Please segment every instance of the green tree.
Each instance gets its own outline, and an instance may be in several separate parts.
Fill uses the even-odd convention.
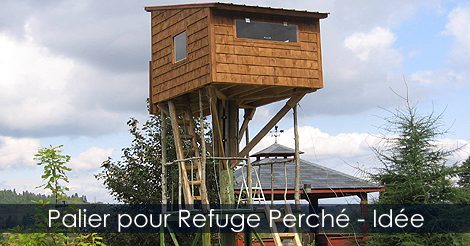
[[[470,188],[470,157],[468,157],[466,161],[463,162],[460,168],[458,185],[459,184],[462,187],[466,188]]]
[[[386,118],[384,128],[387,132],[381,145],[372,149],[382,165],[377,174],[372,175],[373,180],[379,183],[385,188],[385,192],[381,193],[378,203],[383,204],[432,204],[453,203],[459,199],[459,189],[451,182],[452,178],[457,176],[459,170],[457,164],[448,164],[448,159],[456,151],[446,149],[437,145],[437,139],[447,132],[442,129],[442,114],[436,116],[432,113],[423,115],[419,114],[416,106],[411,106],[407,98],[405,110],[390,111],[391,116]],[[470,241],[466,234],[409,234],[399,233],[397,234],[373,234],[368,244],[377,245],[468,245]]]
[[[138,120],[133,118],[128,121],[129,131],[133,138],[131,146],[122,149],[123,155],[121,161],[114,161],[110,158],[102,163],[102,172],[94,176],[98,179],[102,180],[107,189],[109,190],[111,195],[119,201],[130,204],[161,204],[161,143],[160,139],[161,133],[160,118],[152,115],[145,123],[140,130],[138,126]],[[169,159],[175,159],[175,152],[170,143],[167,155]],[[168,178],[174,179],[177,174],[174,170],[170,170]],[[173,136],[169,132],[167,136]]]
[[[58,200],[66,197],[66,191],[69,191],[69,188],[62,184],[62,182],[69,183],[68,177],[66,173],[72,170],[65,165],[70,161],[71,156],[67,155],[61,155],[62,150],[60,149],[64,146],[60,145],[61,146],[46,148],[41,148],[35,156],[37,157],[33,158],[38,161],[37,165],[44,166],[44,173],[41,177],[45,183],[36,188],[42,187],[47,190],[51,191],[55,198],[55,202],[57,205]]]
[[[459,199],[458,203],[465,204],[470,204],[470,157],[468,157],[466,161],[464,161],[460,167],[460,168],[458,176],[459,176],[458,185],[460,186],[459,189],[460,194],[459,195]]]
[[[50,200],[40,200],[36,201],[31,201],[38,205],[37,212],[34,217],[35,223],[34,233],[21,233],[24,229],[18,225],[14,227],[12,233],[8,234],[11,245],[29,245],[33,246],[40,245],[70,245],[66,242],[69,238],[63,233],[64,229],[62,223],[55,221],[49,226],[47,205],[50,204]],[[38,161],[37,165],[42,166],[44,168],[42,177],[44,184],[37,186],[51,191],[56,207],[60,199],[66,199],[67,197],[65,192],[70,190],[63,183],[69,183],[67,172],[72,170],[65,165],[70,161],[70,155],[61,155],[62,149],[62,145],[56,147],[44,148],[39,149],[34,159]],[[101,242],[101,238],[95,234],[78,236],[72,244],[85,245],[106,245]],[[16,197],[21,197],[15,190],[13,192]],[[13,218],[9,218],[8,223],[12,223]],[[23,196],[30,194],[27,192],[23,192]],[[11,225],[6,226],[11,227]]]
[[[119,201],[130,204],[162,204],[161,187],[162,187],[161,178],[162,171],[161,166],[162,157],[161,154],[162,146],[161,139],[162,129],[161,118],[158,116],[151,115],[144,124],[140,127],[137,119],[133,118],[128,121],[129,131],[133,139],[130,146],[122,149],[123,153],[121,160],[115,161],[110,158],[102,163],[102,171],[94,177],[101,180],[109,191],[111,195]],[[155,242],[159,242],[158,234],[108,234],[103,236],[110,245],[155,245]],[[166,174],[167,180],[167,189],[169,198],[168,202],[169,206],[178,204],[178,165],[168,165]],[[207,184],[210,202],[218,201],[214,168],[207,168],[208,186]],[[168,119],[166,128],[167,132],[167,160],[172,161],[176,159],[176,154],[170,120]],[[184,245],[191,244],[190,235],[186,235],[178,238]],[[210,132],[206,134],[206,138],[210,143]],[[196,131],[199,133],[200,126],[196,126]],[[196,124],[200,121],[196,120]]]

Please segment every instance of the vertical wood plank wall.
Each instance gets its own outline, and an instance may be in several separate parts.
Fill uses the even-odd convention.
[[[213,10],[212,21],[213,25],[214,45],[213,54],[215,62],[212,77],[212,82],[225,83],[242,83],[258,85],[271,85],[305,87],[318,89],[323,87],[321,65],[319,19],[304,19],[300,20],[292,17],[266,15],[254,13],[241,14],[222,10]],[[253,21],[259,21],[281,23],[285,21],[293,25],[298,25],[298,43],[291,43],[237,38],[234,19],[244,20],[247,16]]]
[[[209,39],[209,8],[186,8],[184,9],[176,9],[170,10],[152,11],[152,54],[150,96],[150,101],[151,105],[185,93],[196,88],[200,87],[209,82],[210,64]],[[187,58],[176,63],[174,62],[173,41],[173,37],[184,31],[186,31],[187,39]]]

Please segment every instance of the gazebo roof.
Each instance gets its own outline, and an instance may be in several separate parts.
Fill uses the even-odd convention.
[[[257,158],[264,157],[283,157],[294,156],[295,154],[295,150],[291,148],[281,145],[277,143],[275,143],[270,146],[250,156],[253,157],[259,157]],[[301,154],[305,153],[300,151],[299,153]]]
[[[302,188],[304,184],[311,184],[312,190],[340,189],[357,190],[357,192],[369,192],[375,189],[381,189],[380,185],[344,173],[333,169],[329,168],[301,159],[300,162],[300,183]],[[252,164],[258,173],[263,190],[271,190],[271,162],[279,162],[273,165],[274,190],[284,190],[286,187],[286,182],[285,177],[287,176],[287,190],[294,190],[295,174],[295,161],[282,158],[265,158],[252,162]],[[270,155],[271,157],[276,156],[283,156],[290,153],[294,150],[276,143],[269,147],[253,155],[255,157]],[[241,168],[234,172],[236,183],[236,189],[240,189],[243,180]],[[252,179],[254,187],[256,185],[257,179],[254,173]],[[246,167],[243,175],[246,179]],[[284,161],[284,163],[278,163]]]

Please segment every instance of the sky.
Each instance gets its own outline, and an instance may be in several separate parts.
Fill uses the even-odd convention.
[[[147,119],[146,99],[148,95],[148,62],[150,58],[150,14],[144,11],[144,6],[191,3],[187,1],[137,0],[133,1],[1,0],[0,8],[0,189],[28,190],[36,193],[45,191],[34,188],[41,184],[42,168],[32,159],[40,147],[63,145],[63,153],[71,155],[70,194],[86,195],[89,201],[115,202],[101,183],[92,176],[99,173],[101,163],[110,156],[117,161],[121,155],[121,149],[130,145],[131,138],[126,123],[131,116],[143,122]],[[380,128],[392,110],[405,107],[402,97],[408,93],[411,102],[423,114],[443,112],[443,128],[450,131],[437,142],[445,148],[461,148],[451,159],[457,163],[470,156],[470,131],[468,131],[470,97],[470,3],[466,1],[424,0],[376,1],[372,0],[340,1],[328,0],[248,1],[233,3],[325,12],[331,13],[328,18],[321,20],[321,33],[324,88],[305,97],[299,106],[300,147],[305,153],[302,158],[361,178],[360,169],[373,171],[380,165],[369,147],[377,145],[385,132]],[[249,130],[254,135],[283,105],[283,101],[258,108]],[[278,140],[279,144],[294,147],[292,113],[288,113],[278,126],[284,130]],[[253,151],[260,150],[274,143],[274,137],[266,136]]]

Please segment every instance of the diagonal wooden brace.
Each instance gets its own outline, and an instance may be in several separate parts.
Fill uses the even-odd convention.
[[[285,105],[263,128],[249,143],[239,154],[240,155],[237,156],[242,157],[246,156],[261,139],[286,115],[288,111],[294,107],[305,95],[307,93],[301,93],[291,97],[286,103]],[[234,163],[233,165],[232,163],[232,168],[236,168],[234,167],[239,163]]]

